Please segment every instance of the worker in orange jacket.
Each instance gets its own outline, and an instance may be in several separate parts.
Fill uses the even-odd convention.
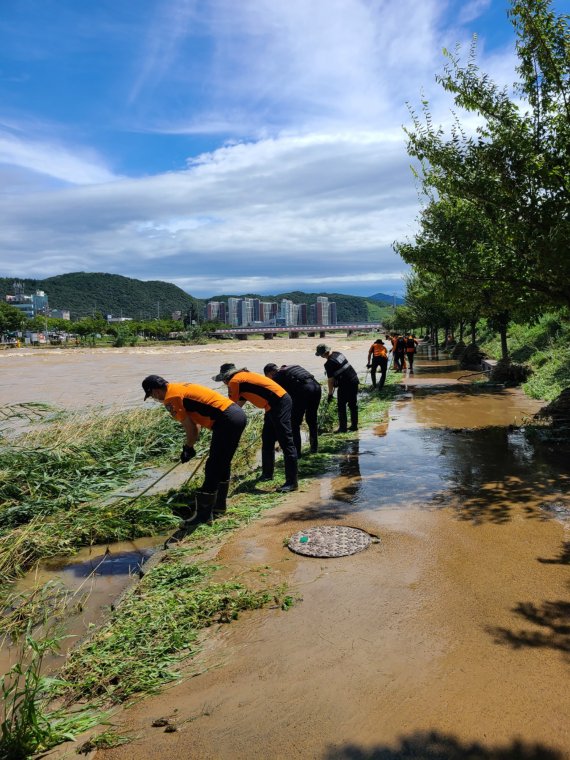
[[[213,518],[223,515],[226,511],[226,501],[229,487],[231,462],[246,424],[246,416],[241,407],[215,390],[193,383],[172,383],[157,375],[150,375],[143,380],[142,384],[146,399],[150,397],[163,403],[173,418],[182,424],[186,434],[186,438],[180,458],[181,462],[186,463],[196,455],[194,447],[203,426],[212,431],[209,454],[205,467],[205,478],[201,489],[196,492],[194,504],[175,508],[173,512],[184,520],[186,527],[202,522],[211,523]]]
[[[213,381],[223,381],[228,387],[228,394],[230,399],[241,406],[248,401],[265,412],[264,422],[261,439],[262,445],[262,480],[272,480],[275,457],[275,441],[278,441],[283,453],[286,482],[279,490],[283,492],[294,491],[298,489],[297,453],[294,441],[291,422],[292,406],[292,399],[284,389],[270,378],[243,368],[239,369],[232,363],[221,364],[219,373],[213,377]]]
[[[376,388],[376,374],[377,368],[380,368],[381,376],[378,385],[378,390],[382,389],[385,383],[388,364],[388,351],[382,339],[378,338],[370,347],[368,353],[367,366],[371,371],[372,388]]]

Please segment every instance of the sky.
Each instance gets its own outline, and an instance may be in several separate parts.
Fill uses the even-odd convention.
[[[450,121],[450,100],[434,79],[445,63],[442,48],[468,50],[473,34],[478,34],[478,61],[500,83],[510,85],[515,79],[514,33],[506,14],[508,0],[142,0],[136,2],[57,0],[0,0],[0,276],[40,278],[76,271],[109,272],[145,280],[168,280],[201,299],[222,293],[337,292],[361,295],[403,292],[406,267],[391,245],[414,234],[420,203],[402,126],[410,123],[409,105],[418,108],[426,97],[438,124]]]

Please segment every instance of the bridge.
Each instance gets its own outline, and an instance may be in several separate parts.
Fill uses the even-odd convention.
[[[234,337],[246,341],[249,335],[263,335],[264,339],[268,340],[281,335],[286,335],[290,338],[298,338],[302,332],[311,337],[325,337],[327,333],[346,332],[348,337],[356,332],[371,332],[383,329],[381,323],[373,323],[366,322],[362,323],[325,325],[300,325],[245,327],[235,327],[224,329],[218,329],[207,334],[212,337]]]

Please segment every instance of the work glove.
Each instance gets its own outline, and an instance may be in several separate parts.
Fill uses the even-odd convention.
[[[366,365],[367,369],[370,369],[372,365],[369,363]]]
[[[196,452],[194,447],[185,444],[182,449],[180,457],[180,462],[185,463],[196,456]]]
[[[334,396],[333,394],[328,394],[327,399],[327,404],[331,402],[333,400]]]

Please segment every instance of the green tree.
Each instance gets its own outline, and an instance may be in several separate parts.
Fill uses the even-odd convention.
[[[0,335],[4,336],[5,334],[18,331],[22,329],[27,321],[27,318],[24,313],[15,307],[5,302],[0,301]]]

